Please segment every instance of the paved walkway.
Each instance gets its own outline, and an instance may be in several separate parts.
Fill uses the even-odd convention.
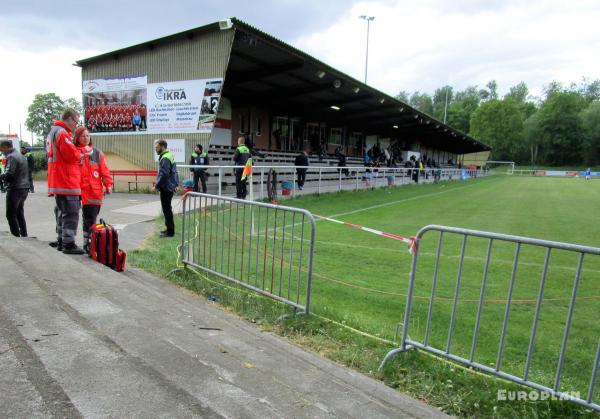
[[[306,352],[280,337],[264,332],[203,299],[138,270],[129,270],[127,274],[119,274],[82,256],[67,256],[34,239],[19,239],[0,232],[0,406],[0,417],[23,418],[60,417],[107,417],[152,418],[156,417],[313,418],[351,417],[360,418],[443,417],[440,412],[356,372],[340,366],[313,353]]]
[[[126,250],[130,250],[140,247],[143,241],[154,228],[154,221],[161,213],[160,201],[158,195],[148,194],[137,194],[115,193],[105,198],[99,217],[104,219],[120,231],[119,239],[121,247]],[[35,182],[36,193],[29,194],[25,205],[25,212],[29,236],[36,237],[43,241],[52,241],[56,239],[55,228],[55,221],[53,212],[54,204],[54,198],[48,196],[45,182]],[[9,231],[7,220],[4,215],[6,202],[5,194],[0,194],[0,231]],[[181,200],[176,196],[173,200],[173,207],[175,211],[181,211]],[[82,244],[81,218],[80,220],[77,243]]]

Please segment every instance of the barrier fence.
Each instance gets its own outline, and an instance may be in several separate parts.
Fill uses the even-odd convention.
[[[416,236],[417,250],[413,255],[400,347],[388,353],[382,362],[381,367],[393,356],[408,349],[417,348],[558,397],[571,400],[588,408],[599,410],[598,393],[595,389],[600,361],[600,327],[596,319],[600,311],[599,296],[594,296],[598,286],[600,248],[458,228],[430,225],[421,229]],[[429,295],[426,300],[418,298],[423,295]],[[496,295],[506,295],[499,301]]]
[[[397,168],[383,167],[375,168],[355,166],[342,167],[310,166],[263,166],[255,165],[253,169],[252,183],[258,199],[267,198],[270,177],[268,173],[272,170],[277,172],[277,188],[281,197],[284,182],[290,186],[289,190],[291,197],[301,189],[307,193],[318,193],[375,188],[396,185],[403,185],[415,183],[430,183],[449,180],[462,180],[488,175],[488,170],[475,170],[451,168],[427,168],[423,169],[409,168]],[[182,179],[192,177],[190,169],[204,169],[209,175],[208,183],[210,192],[220,196],[235,192],[233,171],[237,168],[242,170],[244,166],[209,166],[177,165]],[[298,170],[306,170],[306,177],[303,187],[299,187],[297,174]],[[216,177],[216,181],[210,181],[210,177]]]
[[[198,193],[187,193],[183,199],[181,254],[183,264],[195,267],[289,305],[308,315],[310,308],[315,232],[315,221],[310,212],[300,209]]]

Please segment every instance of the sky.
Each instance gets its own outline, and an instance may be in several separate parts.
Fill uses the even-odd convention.
[[[392,96],[402,90],[432,93],[438,86],[451,85],[458,89],[473,85],[483,86],[492,79],[497,80],[501,95],[522,80],[527,83],[533,95],[539,95],[544,86],[554,80],[565,83],[580,82],[583,77],[592,80],[600,78],[600,31],[596,29],[600,18],[600,2],[596,0],[575,0],[568,2],[557,0],[421,0],[417,2],[405,0],[358,1],[346,0],[256,0],[252,2],[229,0],[219,2],[200,0],[145,1],[131,3],[111,0],[87,1],[5,0],[0,18],[0,79],[2,83],[0,101],[0,132],[19,133],[19,123],[24,140],[31,139],[24,125],[28,107],[36,93],[54,92],[64,99],[74,96],[81,101],[81,71],[73,63],[78,60],[234,16],[308,53],[359,80],[364,80],[367,24],[359,15],[374,16],[369,33],[368,83]]]

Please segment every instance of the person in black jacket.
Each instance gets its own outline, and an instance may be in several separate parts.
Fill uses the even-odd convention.
[[[349,172],[347,168],[345,168],[346,166],[346,155],[342,153],[342,151],[341,147],[337,147],[335,151],[335,156],[337,157],[338,161],[338,167],[342,168],[341,171],[345,176],[349,176]]]
[[[17,237],[27,237],[27,228],[24,213],[24,204],[29,192],[30,185],[28,177],[28,166],[26,158],[17,150],[13,148],[13,143],[9,140],[4,140],[0,142],[0,150],[6,157],[6,166],[3,173],[0,176],[0,180],[6,187],[6,216],[9,226],[11,234]]]
[[[189,165],[209,165],[209,160],[208,153],[203,151],[203,145],[197,144],[194,151],[191,155]],[[199,180],[202,185],[202,193],[207,193],[206,178],[206,173],[204,168],[194,168],[190,170],[195,174],[193,180],[194,182],[193,187],[195,192],[199,192]]]
[[[26,158],[28,165],[28,177],[30,184],[29,192],[34,193],[33,173],[34,169],[34,158],[32,152],[27,149],[26,147],[22,147],[21,150],[21,154]]]
[[[156,183],[153,188],[153,192],[160,192],[160,197],[162,210],[165,218],[165,222],[166,230],[161,231],[160,238],[171,237],[175,236],[175,227],[171,201],[175,192],[178,190],[179,180],[175,159],[172,154],[168,151],[166,139],[155,140],[155,149],[156,153],[159,157],[159,168],[157,175]]]
[[[309,162],[308,157],[306,151],[302,151],[295,159],[294,166],[309,166]],[[307,169],[305,168],[297,168],[298,188],[302,190],[305,182]]]

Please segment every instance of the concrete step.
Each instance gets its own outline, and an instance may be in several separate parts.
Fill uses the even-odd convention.
[[[4,329],[12,330],[11,339],[22,339],[39,362],[38,368],[57,395],[58,404],[87,416],[152,417],[333,417],[422,417],[441,416],[440,412],[393,390],[376,381],[299,348],[225,312],[212,303],[143,272],[134,270],[119,274],[85,257],[67,256],[34,239],[18,239],[4,236],[0,238],[0,263],[5,268],[0,277],[0,291],[2,336],[6,339]],[[52,399],[51,392],[32,383],[43,400]]]

